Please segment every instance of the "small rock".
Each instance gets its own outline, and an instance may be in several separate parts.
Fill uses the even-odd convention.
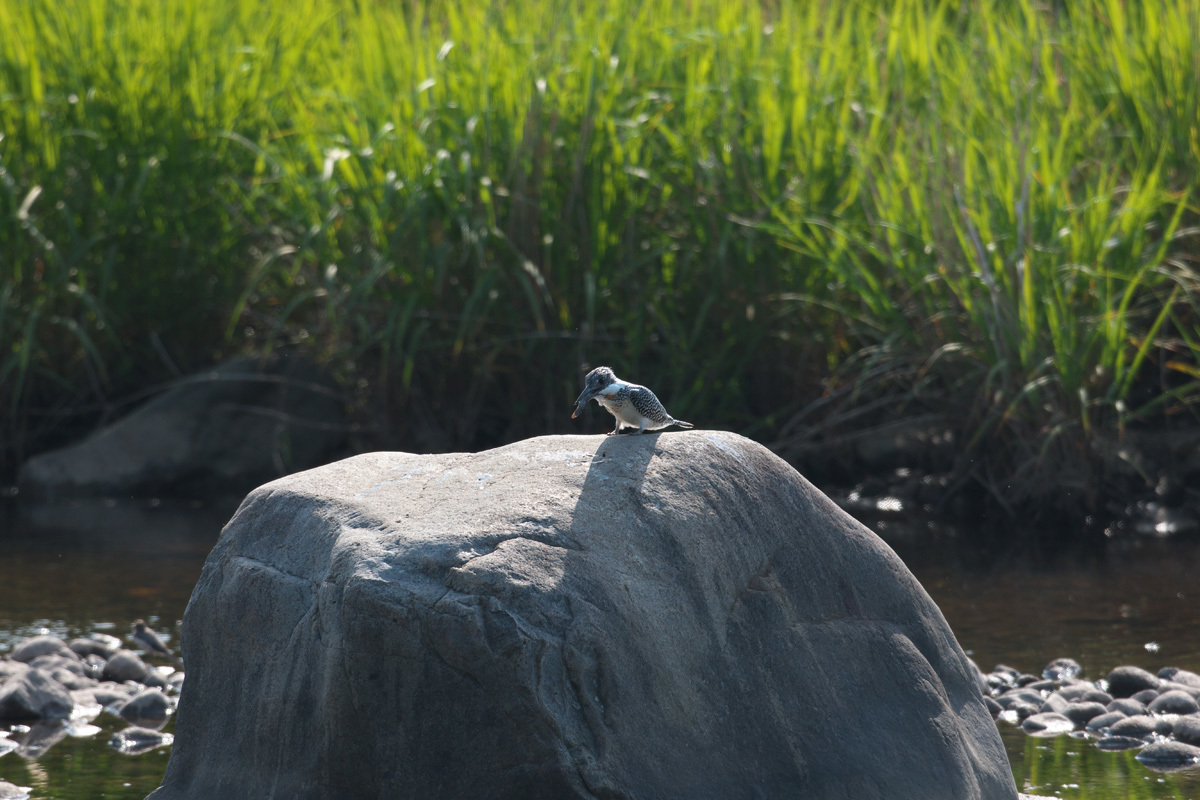
[[[97,680],[102,679],[104,668],[108,660],[97,655],[88,655],[83,658],[83,663],[87,676]]]
[[[1164,667],[1158,673],[1159,678],[1176,683],[1183,684],[1200,689],[1200,674],[1175,667]]]
[[[110,649],[113,653],[122,648],[122,640],[115,636],[99,632],[93,632],[88,635],[88,638],[101,644]]]
[[[1152,743],[1143,748],[1135,758],[1149,769],[1162,772],[1169,772],[1187,768],[1200,762],[1200,747],[1195,746],[1176,741],[1163,741]]]
[[[992,673],[985,676],[985,681],[989,692],[996,693],[1001,693],[1013,687],[1012,682],[1008,680],[1007,676]]]
[[[996,698],[998,703],[1003,707],[1008,709],[1015,703],[1019,702],[1032,705],[1036,708],[1040,708],[1044,700],[1038,692],[1020,689],[1012,689],[1002,694]]]
[[[116,651],[119,647],[115,649],[104,644],[92,638],[76,638],[71,641],[68,646],[75,653],[82,658],[89,656],[98,656],[104,659],[110,658]]]
[[[1078,727],[1084,727],[1090,720],[1106,713],[1105,706],[1099,703],[1093,702],[1081,702],[1077,703],[1070,703],[1066,709],[1060,712],[1069,719]]]
[[[60,655],[76,659],[78,658],[59,637],[48,635],[43,635],[27,639],[18,644],[10,655],[11,660],[28,663],[42,655]]]
[[[1023,688],[1035,691],[1048,693],[1053,692],[1059,689],[1059,682],[1051,680],[1039,680],[1031,683],[1025,684]]]
[[[1158,691],[1160,695],[1173,691],[1181,692],[1190,696],[1194,699],[1200,700],[1200,688],[1195,687],[1187,684],[1164,680],[1160,686]]]
[[[1155,689],[1145,689],[1134,694],[1129,698],[1145,705],[1147,705],[1155,699],[1158,695],[1158,691]]]
[[[1036,714],[1041,713],[1039,707],[1034,705],[1022,702],[1017,702],[1010,707],[1009,711],[1015,713],[1017,720],[1022,722],[1026,719]]]
[[[1143,739],[1157,732],[1161,732],[1160,727],[1161,720],[1147,715],[1137,715],[1128,717],[1113,724],[1109,729],[1110,736],[1126,736]]]
[[[1108,729],[1114,724],[1119,721],[1127,718],[1127,715],[1119,711],[1111,711],[1096,716],[1087,721],[1086,725],[1086,729],[1093,732],[1104,731]]]
[[[1074,730],[1075,724],[1064,715],[1051,712],[1035,714],[1024,720],[1021,727],[1028,735],[1042,737],[1050,737],[1060,735]]]
[[[1185,716],[1178,719],[1174,722],[1173,729],[1173,735],[1175,739],[1184,743],[1193,745],[1200,746],[1200,718],[1193,716]]]
[[[120,708],[120,715],[130,721],[148,721],[160,722],[165,721],[171,709],[170,699],[162,692],[156,689],[149,689],[132,698]]]
[[[96,698],[93,689],[80,689],[70,691],[74,705],[71,717],[74,720],[84,719],[89,720],[93,719],[102,712],[103,706]]]
[[[987,677],[990,686],[994,682],[1001,686],[1014,687],[1017,677],[1021,674],[1019,670],[1002,664],[995,666],[993,670]]]
[[[1039,711],[1044,712],[1050,712],[1062,714],[1070,706],[1070,702],[1060,694],[1054,693],[1046,697],[1044,701],[1039,707]]]
[[[139,682],[144,680],[149,670],[147,666],[137,654],[129,650],[121,649],[110,658],[105,666],[104,677],[108,679],[120,682],[131,680]]]
[[[97,702],[104,708],[119,710],[133,695],[125,685],[112,682],[105,682],[89,690]]]
[[[1132,716],[1146,713],[1146,705],[1130,698],[1114,699],[1106,707],[1108,711],[1118,711],[1128,716]]]
[[[131,727],[115,734],[109,741],[110,746],[122,753],[133,755],[144,753],[159,747],[168,746],[173,743],[173,735],[150,729],[138,727]]]
[[[984,701],[986,706],[993,719],[997,718],[1004,709],[994,698],[984,695]]]
[[[1072,659],[1068,658],[1057,658],[1050,662],[1044,669],[1042,673],[1043,678],[1058,681],[1078,676],[1081,670],[1079,663]]]
[[[1058,691],[1063,697],[1072,702],[1098,702],[1105,706],[1113,700],[1112,696],[1095,688],[1092,684],[1080,683],[1062,687]]]
[[[11,677],[23,674],[29,670],[29,665],[22,663],[0,658],[0,684]]]
[[[1145,742],[1144,739],[1126,736],[1115,736],[1109,735],[1097,741],[1096,745],[1099,749],[1107,751],[1119,751],[1132,749],[1144,746]]]
[[[1039,681],[1040,677],[1026,673],[1018,676],[1015,680],[1016,687],[1026,687]]]
[[[1148,705],[1148,710],[1153,714],[1176,714],[1185,715],[1200,712],[1200,706],[1191,694],[1177,690],[1171,690],[1160,695]]]
[[[95,681],[88,676],[86,667],[79,659],[68,658],[55,654],[46,654],[38,657],[29,662],[30,667],[44,671],[68,689],[79,689],[94,685]]]
[[[67,689],[41,670],[30,669],[24,674],[11,678],[0,687],[0,719],[58,719],[70,716],[73,705],[71,696]]]
[[[1075,702],[1080,700],[1086,694],[1096,691],[1095,687],[1090,684],[1084,683],[1077,683],[1061,687],[1056,690],[1061,696],[1069,701]]]
[[[1143,669],[1133,666],[1121,666],[1114,669],[1107,677],[1108,691],[1114,698],[1130,697],[1146,689],[1157,690],[1161,683],[1159,678]]]

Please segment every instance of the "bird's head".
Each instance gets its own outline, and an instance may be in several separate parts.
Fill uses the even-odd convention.
[[[582,411],[588,401],[598,395],[607,387],[617,380],[615,375],[611,369],[605,366],[595,368],[585,377],[585,388],[576,400],[576,408],[571,417],[577,417]]]

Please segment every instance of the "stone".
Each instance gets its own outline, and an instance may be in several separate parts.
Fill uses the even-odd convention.
[[[477,454],[367,454],[274,482],[250,493],[210,554],[182,622],[181,651],[189,669],[175,718],[175,743],[158,800],[218,797],[592,798],[653,797],[724,798],[736,796],[1015,800],[1017,794],[1004,748],[969,665],[940,612],[892,550],[761,445],[725,432],[692,431],[638,436],[544,437]]]
[[[1097,740],[1096,745],[1099,749],[1107,751],[1121,751],[1143,747],[1146,743],[1142,738],[1123,736],[1113,736],[1109,735]]]
[[[1053,712],[1042,712],[1033,715],[1024,720],[1021,726],[1026,733],[1032,736],[1052,737],[1074,730],[1075,724],[1068,718],[1061,714]]]
[[[1159,693],[1156,689],[1145,689],[1134,694],[1129,698],[1144,705],[1147,705],[1155,699],[1156,699]]]
[[[1040,692],[1053,693],[1060,687],[1057,681],[1044,679],[1022,684],[1022,688]]]
[[[1177,740],[1192,745],[1200,746],[1200,717],[1192,716],[1183,716],[1174,721],[1172,735]]]
[[[0,658],[0,684],[12,677],[21,675],[27,672],[30,668],[27,664],[20,662],[12,661],[4,658]]]
[[[122,753],[129,755],[138,755],[157,748],[171,745],[174,740],[174,735],[151,729],[132,726],[113,735],[109,742],[110,746]]]
[[[1060,688],[1057,692],[1067,700],[1073,702],[1081,701],[1090,696],[1099,694],[1103,694],[1107,698],[1104,702],[1110,702],[1112,698],[1106,694],[1098,691],[1095,687],[1090,684],[1083,683],[1081,684],[1074,684]]]
[[[1158,671],[1158,678],[1176,683],[1187,685],[1200,690],[1200,674],[1175,667],[1164,667]]]
[[[74,652],[82,658],[93,655],[106,659],[110,658],[116,651],[117,648],[112,648],[101,642],[91,638],[76,638],[71,641],[68,646]]]
[[[1145,738],[1157,732],[1163,733],[1163,721],[1147,715],[1136,715],[1119,721],[1110,726],[1109,733],[1114,736],[1127,736],[1137,738]],[[1166,733],[1170,732],[1169,723],[1166,728]]]
[[[1078,727],[1082,728],[1092,719],[1106,713],[1105,706],[1095,702],[1088,702],[1084,702],[1070,703],[1065,710],[1060,712],[1074,723]]]
[[[1137,760],[1149,769],[1162,772],[1171,772],[1188,768],[1200,763],[1200,747],[1195,746],[1176,741],[1159,741],[1147,745],[1136,756]]]
[[[48,635],[42,635],[27,639],[18,644],[9,657],[14,661],[28,663],[44,655],[57,655],[78,660],[78,658],[59,637]]]
[[[21,496],[42,499],[96,496],[178,496],[203,497],[222,491],[244,492],[264,480],[322,463],[343,443],[347,429],[344,404],[335,384],[309,361],[282,351],[266,359],[240,358],[178,381],[172,388],[80,442],[35,456],[23,464],[17,477]]]
[[[1106,705],[1107,711],[1118,711],[1123,713],[1128,716],[1140,715],[1146,713],[1146,705],[1130,698],[1124,698],[1122,699],[1115,699]]]
[[[1022,721],[1038,713],[1057,713],[1055,712],[1042,712],[1039,707],[1029,703],[1019,701],[1012,704],[1008,710],[1016,714],[1017,721]]]
[[[1042,712],[1051,712],[1063,714],[1070,705],[1070,701],[1057,693],[1048,695],[1038,709]]]
[[[1065,679],[1074,678],[1080,674],[1081,667],[1077,661],[1069,658],[1057,658],[1050,662],[1043,670],[1042,674],[1043,678],[1057,681]]]
[[[1172,690],[1161,694],[1148,705],[1148,711],[1153,714],[1175,714],[1186,715],[1200,712],[1200,706],[1191,694],[1178,690]]]
[[[106,664],[103,675],[105,679],[120,682],[131,680],[141,682],[146,678],[149,668],[135,652],[123,649],[118,651]]]
[[[1000,695],[996,698],[1000,705],[1006,709],[1018,702],[1033,705],[1039,708],[1045,702],[1045,698],[1035,691],[1017,688],[1018,689],[1012,689]]]
[[[1115,699],[1108,693],[1093,688],[1073,699],[1077,702],[1096,702],[1106,706]]]
[[[157,689],[149,689],[135,696],[122,706],[119,713],[127,720],[140,722],[151,721],[161,722],[166,720],[172,706],[170,699],[161,691]]]
[[[1173,681],[1165,680],[1159,686],[1158,693],[1160,696],[1168,692],[1181,692],[1195,699],[1200,698],[1200,688],[1195,687],[1188,684],[1175,682]]]
[[[111,681],[106,681],[91,689],[92,694],[96,702],[107,709],[111,709],[117,712],[133,697],[129,686]]]
[[[1085,726],[1088,731],[1106,731],[1114,724],[1119,721],[1125,719],[1127,715],[1119,711],[1109,711],[1095,716],[1088,720]]]
[[[73,706],[73,700],[67,689],[41,670],[31,668],[24,673],[7,679],[0,688],[0,720],[59,719],[69,717]]]
[[[1157,690],[1161,682],[1159,678],[1145,670],[1134,666],[1120,666],[1111,671],[1107,679],[1108,686],[1107,691],[1115,698],[1130,697],[1144,690]]]

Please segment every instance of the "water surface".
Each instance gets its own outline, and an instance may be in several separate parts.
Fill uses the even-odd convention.
[[[1155,671],[1166,664],[1200,672],[1200,546],[1199,542],[1125,538],[1101,548],[1047,552],[1005,548],[1002,537],[983,549],[963,544],[963,534],[942,527],[933,532],[891,521],[881,531],[938,603],[963,647],[986,672],[1000,662],[1034,674],[1056,656],[1079,660],[1088,679],[1101,678],[1116,665],[1133,664]],[[236,499],[201,505],[82,503],[24,511],[0,504],[0,652],[7,652],[15,641],[46,630],[67,639],[97,630],[125,636],[133,619],[142,618],[176,642],[182,614],[206,556],[235,507]],[[1163,775],[1140,766],[1132,752],[1105,753],[1086,740],[1064,737],[1046,740],[1026,737],[1017,727],[1000,725],[1019,789],[1084,800],[1200,800],[1200,770]],[[35,788],[33,797],[61,800],[141,800],[162,781],[169,750],[125,757],[107,746],[107,739],[125,723],[105,713],[96,720],[103,733],[84,739],[65,739],[35,761],[11,754],[0,757],[0,779]]]

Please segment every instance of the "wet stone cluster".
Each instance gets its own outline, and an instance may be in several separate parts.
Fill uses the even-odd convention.
[[[1155,674],[1135,666],[1119,666],[1104,678],[1091,682],[1080,677],[1081,666],[1070,658],[1059,658],[1047,665],[1040,677],[998,664],[991,673],[979,675],[987,706],[997,721],[1020,726],[1027,735],[1041,737],[1068,736],[1093,739],[1098,748],[1109,751],[1139,749],[1136,759],[1151,770],[1172,772],[1200,765],[1200,675],[1175,667],[1164,667]]]
[[[151,666],[136,651],[124,648],[121,640],[108,634],[94,633],[67,643],[53,635],[40,635],[20,641],[10,653],[0,658],[0,757],[12,751],[27,758],[37,758],[66,737],[94,736],[102,730],[91,722],[103,713],[110,713],[129,724],[110,738],[109,745],[120,752],[135,755],[172,744],[173,735],[161,731],[173,712],[185,674],[174,666]]]

